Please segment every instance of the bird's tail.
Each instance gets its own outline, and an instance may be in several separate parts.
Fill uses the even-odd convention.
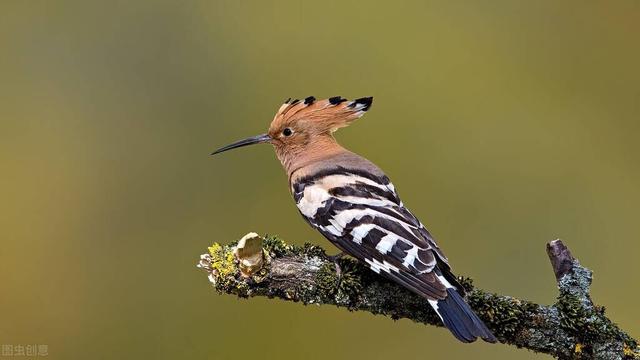
[[[448,328],[455,337],[461,341],[467,343],[473,342],[479,337],[488,342],[494,343],[498,340],[495,337],[478,316],[473,311],[460,295],[456,289],[452,287],[447,287],[447,296],[444,300],[430,301],[432,306],[442,320],[446,328]]]

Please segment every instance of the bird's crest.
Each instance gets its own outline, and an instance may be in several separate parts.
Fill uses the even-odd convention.
[[[338,96],[321,100],[317,100],[312,95],[302,100],[296,99],[294,100],[288,99],[278,110],[271,124],[270,130],[275,130],[294,125],[299,125],[304,127],[309,130],[314,130],[318,133],[327,132],[333,132],[339,128],[347,126],[353,121],[363,115],[372,105],[373,97],[366,97],[353,100],[348,100]]]

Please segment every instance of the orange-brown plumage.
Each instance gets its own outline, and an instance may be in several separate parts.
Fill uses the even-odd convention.
[[[275,115],[268,132],[277,155],[291,180],[294,173],[303,173],[306,167],[332,157],[349,152],[338,144],[333,136],[333,132],[342,127],[348,126],[352,122],[363,115],[371,106],[372,98],[363,98],[351,101],[337,97],[319,100],[310,97],[302,101],[296,100],[283,104]],[[288,137],[284,133],[285,129],[289,129],[293,132]]]

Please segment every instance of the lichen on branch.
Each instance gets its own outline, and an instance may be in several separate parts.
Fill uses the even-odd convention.
[[[385,279],[351,258],[332,259],[321,247],[309,244],[298,246],[288,244],[276,236],[259,237],[249,233],[238,246],[237,242],[226,245],[214,244],[202,256],[197,266],[207,272],[210,281],[218,292],[246,297],[263,296],[310,304],[327,304],[346,308],[352,311],[365,311],[394,319],[407,318],[419,323],[442,326],[440,320],[426,300]],[[547,251],[556,275],[559,292],[557,303],[549,305],[541,305],[512,297],[488,292],[474,287],[471,278],[459,278],[467,292],[467,301],[502,343],[551,355],[560,359],[640,359],[640,349],[636,341],[605,316],[604,307],[594,305],[590,297],[591,271],[581,266],[560,240],[547,243]],[[248,271],[239,264],[259,264]],[[260,244],[262,249],[262,261],[255,260],[260,256]]]

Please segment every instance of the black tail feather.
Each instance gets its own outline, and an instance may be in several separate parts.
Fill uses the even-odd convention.
[[[478,317],[460,295],[454,288],[447,288],[448,296],[444,299],[438,301],[436,310],[441,317],[445,326],[449,329],[456,338],[463,342],[468,343],[475,341],[479,337],[488,342],[493,343],[498,342],[495,337],[482,321]]]

